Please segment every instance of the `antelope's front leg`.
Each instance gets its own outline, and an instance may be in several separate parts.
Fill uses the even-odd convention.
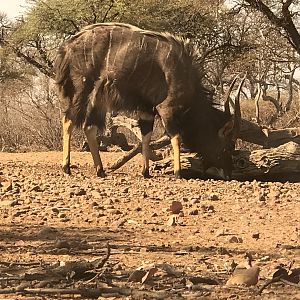
[[[65,116],[64,116],[62,120],[63,134],[63,159],[62,166],[63,170],[65,173],[70,175],[71,174],[70,167],[70,145],[71,137],[74,126],[72,121]]]
[[[97,127],[95,126],[88,126],[84,128],[84,131],[87,138],[89,147],[93,158],[94,165],[96,169],[97,176],[99,177],[103,177],[107,176],[105,174],[99,152],[99,146],[97,140]]]
[[[176,114],[176,110],[171,103],[172,102],[172,98],[167,98],[165,101],[158,105],[156,107],[166,131],[171,138],[171,142],[173,150],[174,158],[174,172],[175,178],[180,179],[181,177],[180,151],[180,144],[179,129],[177,123],[174,118]]]
[[[151,178],[149,171],[149,165],[150,147],[150,143],[153,130],[154,119],[153,115],[143,113],[143,114],[140,115],[140,118],[138,122],[141,130],[142,138],[142,153],[144,162],[143,163],[143,169],[142,173],[144,178]]]
[[[180,154],[180,139],[179,135],[175,135],[175,136],[171,138],[171,142],[173,150],[174,160],[174,172],[175,178],[180,179],[181,177],[181,171]]]

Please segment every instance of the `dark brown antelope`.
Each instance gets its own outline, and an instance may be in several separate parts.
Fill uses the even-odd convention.
[[[167,132],[170,136],[174,154],[174,175],[180,179],[180,145],[181,141],[191,150],[202,154],[206,167],[213,166],[223,169],[225,178],[230,177],[232,169],[232,156],[239,128],[240,118],[240,109],[238,99],[235,104],[235,112],[233,116],[229,113],[229,101],[226,101],[225,111],[217,110],[212,101],[212,95],[202,84],[203,75],[200,68],[197,48],[190,42],[174,35],[143,30],[127,24],[113,23],[105,23],[88,26],[67,41],[59,50],[55,63],[56,82],[62,99],[64,115],[63,122],[63,170],[70,175],[70,140],[73,126],[83,127],[85,132],[98,176],[105,176],[96,139],[97,128],[103,129],[105,125],[105,114],[110,111],[135,111],[139,113],[139,123],[142,135],[142,152],[144,160],[143,171],[144,177],[149,177],[149,147],[155,114],[160,116]]]

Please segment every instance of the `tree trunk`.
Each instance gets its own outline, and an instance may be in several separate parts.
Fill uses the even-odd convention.
[[[252,179],[273,181],[274,180],[283,180],[281,181],[291,180],[291,181],[300,179],[300,147],[298,143],[290,142],[276,148],[250,151],[240,150],[235,153],[234,161],[233,179],[242,180],[254,180]],[[209,169],[205,175],[203,169],[202,160],[194,154],[184,154],[181,158],[183,176],[186,178],[219,178],[214,168]],[[173,170],[173,159],[169,157],[152,165],[152,170],[167,174],[172,174]]]

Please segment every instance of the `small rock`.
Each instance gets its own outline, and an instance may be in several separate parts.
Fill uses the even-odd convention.
[[[191,209],[193,210],[189,211],[189,215],[198,215],[199,213],[198,209]]]
[[[60,220],[61,222],[65,222],[65,223],[70,221],[70,218],[64,217],[66,218],[61,218]]]
[[[257,200],[263,202],[267,201],[266,200],[266,196],[263,194],[259,193],[257,196]]]
[[[216,193],[211,193],[208,197],[209,200],[216,201],[220,200],[219,195]]]
[[[55,248],[61,249],[63,248],[70,249],[71,247],[68,241],[64,240],[57,240],[54,246],[55,246]]]
[[[58,230],[52,227],[45,227],[39,231],[38,235],[40,238],[53,239],[57,237],[59,233],[58,234]]]
[[[116,209],[110,209],[108,210],[110,214],[115,215],[121,215],[122,213],[120,210]]]
[[[249,286],[256,285],[258,281],[258,278],[260,270],[259,267],[255,266],[247,269],[243,268],[244,269],[241,269],[237,267],[233,273],[232,277],[227,281],[226,285],[229,286],[238,285],[242,285]]]
[[[269,261],[271,260],[270,256],[265,256],[261,258],[258,260],[262,262]]]
[[[171,213],[174,214],[178,214],[182,211],[183,207],[181,202],[179,201],[172,201],[171,205],[170,206],[169,211],[173,212]]]
[[[215,212],[214,206],[212,205],[202,205],[201,208],[203,211],[203,212],[207,213],[211,212]]]
[[[175,215],[171,215],[168,219],[167,224],[166,222],[167,226],[176,226],[177,224],[177,216]]]
[[[3,192],[5,192],[12,191],[13,187],[12,182],[10,181],[8,182],[2,183],[2,188]]]
[[[129,282],[142,282],[143,277],[145,276],[147,272],[144,270],[136,270],[129,276],[128,281]]]
[[[101,197],[102,197],[100,192],[95,190],[92,190],[90,193],[91,197],[97,199],[101,199]]]
[[[253,233],[252,236],[252,238],[258,240],[260,238],[260,234],[258,233]]]
[[[13,207],[17,205],[21,205],[20,204],[18,200],[13,200],[12,202],[11,200],[10,206]]]
[[[14,187],[12,191],[13,194],[19,194],[20,192],[20,188],[18,187]]]
[[[27,212],[28,211],[25,212],[21,210],[19,211],[17,211],[14,215],[13,213],[13,217],[18,217]]]
[[[51,209],[54,214],[58,214],[59,213],[59,209],[55,207],[54,207]]]
[[[66,214],[64,213],[60,213],[59,216],[59,218],[64,219],[62,218],[66,218]]]
[[[30,191],[41,192],[44,190],[38,185],[33,186],[30,190]]]
[[[116,227],[122,227],[127,223],[127,219],[121,219],[123,220],[119,220],[115,223]]]
[[[192,204],[196,204],[200,203],[200,199],[197,198],[192,200]]]
[[[79,189],[74,191],[74,195],[79,196],[81,196],[86,195],[86,191],[82,188]]]
[[[243,243],[243,239],[241,237],[233,236],[229,238],[229,243]]]
[[[113,204],[113,201],[110,199],[108,199],[103,202],[104,205],[108,205],[108,206]]]

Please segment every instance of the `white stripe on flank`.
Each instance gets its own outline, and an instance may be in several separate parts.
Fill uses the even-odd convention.
[[[94,50],[95,36],[96,34],[94,29],[92,32],[93,33],[92,36],[92,40],[91,53],[91,57],[93,66],[95,69],[95,65]]]
[[[113,30],[116,28],[114,27],[110,30],[109,35],[109,44],[106,60],[106,71],[109,72],[109,63],[110,55],[112,44]]]
[[[122,28],[121,32],[121,36],[120,41],[118,47],[114,56],[114,58],[112,66],[113,68],[115,65],[116,59],[121,47],[123,44],[123,40],[124,28]]]
[[[143,46],[145,42],[145,37],[144,35],[141,41],[141,43],[139,47],[139,51],[136,57],[135,61],[134,66],[129,76],[127,77],[129,78],[133,75],[137,67],[139,59],[141,55],[141,51]]]
[[[87,40],[89,35],[87,34],[85,34],[84,41],[83,52],[84,50],[84,60],[86,68],[88,68],[88,62],[86,50],[86,46]]]
[[[124,54],[122,59],[122,63],[120,60],[121,64],[120,65],[122,66],[122,68],[125,62],[126,57],[128,52],[128,50],[130,47],[130,46],[132,39],[134,31],[132,31],[131,34],[130,38],[128,40],[126,47],[126,49],[124,49]]]
[[[158,49],[159,41],[158,37],[156,40],[156,45],[155,50],[153,54],[153,58],[154,58]]]
[[[144,34],[140,45],[140,50],[142,50],[144,46],[145,42],[145,36]]]
[[[165,63],[166,63],[170,55],[173,48],[173,45],[172,44],[168,45],[170,46],[169,51],[166,57]]]

